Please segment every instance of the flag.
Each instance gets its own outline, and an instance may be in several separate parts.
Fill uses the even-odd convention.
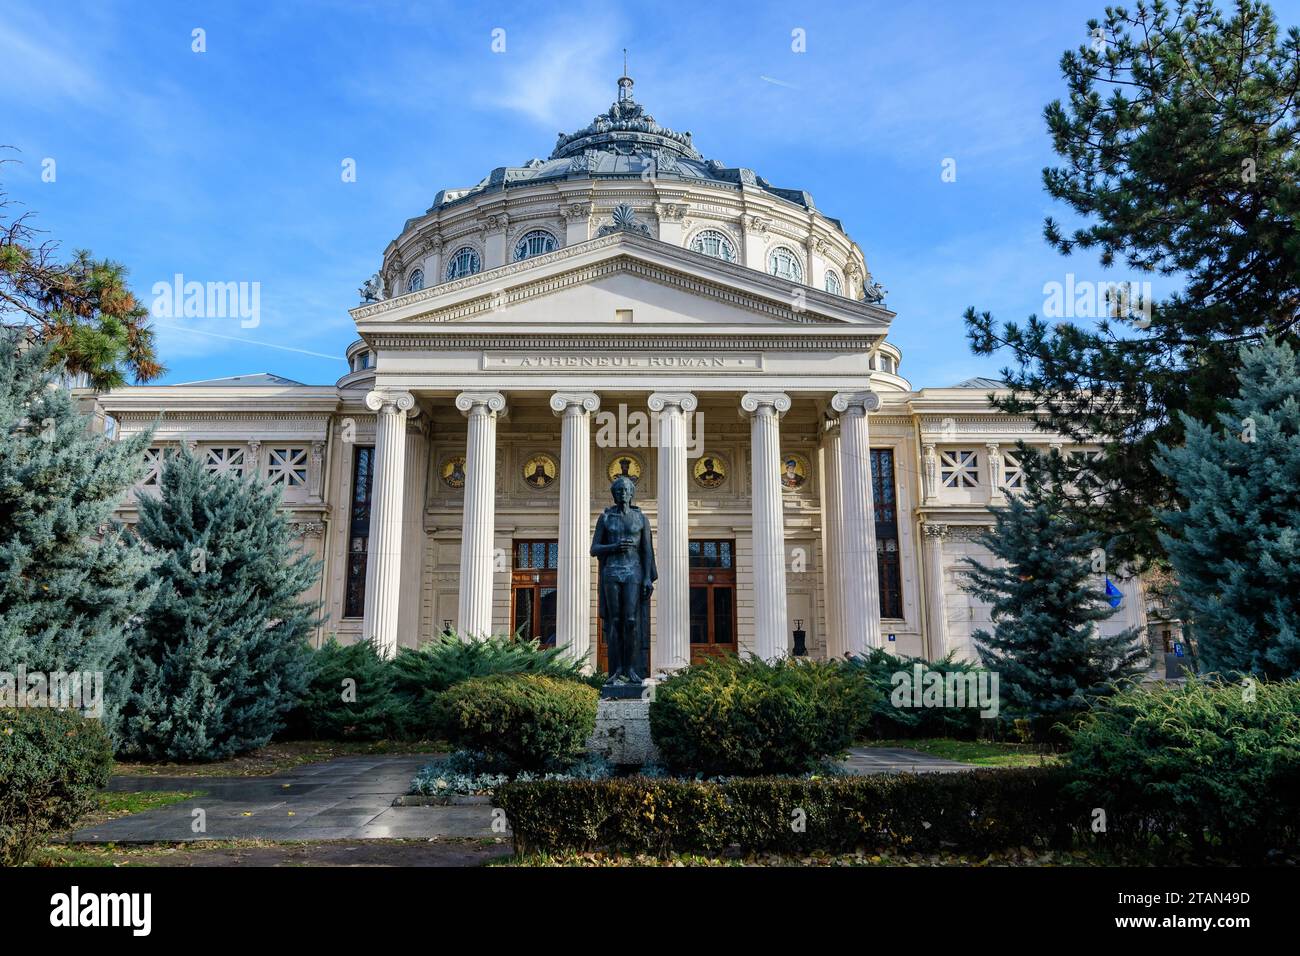
[[[1123,594],[1111,581],[1107,576],[1106,581],[1105,595],[1109,603],[1112,608],[1118,608],[1123,598]]]

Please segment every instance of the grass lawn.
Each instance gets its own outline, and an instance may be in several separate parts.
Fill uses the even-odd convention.
[[[1062,763],[1062,755],[1053,753],[1035,745],[1003,742],[977,741],[967,741],[948,738],[924,738],[907,740],[875,740],[862,742],[861,746],[874,747],[907,748],[942,758],[980,766],[1002,767],[1052,765]]]
[[[414,741],[381,740],[372,742],[304,741],[274,742],[248,754],[222,761],[199,763],[116,761],[113,772],[118,775],[182,776],[263,776],[306,764],[324,761],[342,756],[378,754],[406,755],[446,752],[449,748],[445,742],[428,740]]]
[[[271,867],[344,866],[478,866],[511,854],[511,847],[505,838],[482,839],[319,841],[280,842],[261,840],[222,840],[144,844],[50,844],[38,850],[26,865],[42,867],[223,867],[266,866]]]

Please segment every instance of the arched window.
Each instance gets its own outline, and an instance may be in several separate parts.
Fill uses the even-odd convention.
[[[825,276],[825,290],[829,293],[837,295],[842,295],[842,285],[838,274],[833,270],[828,269]]]
[[[769,253],[768,270],[771,275],[793,281],[802,282],[803,278],[802,265],[797,255],[790,249],[779,245]]]
[[[421,269],[416,269],[411,274],[407,282],[407,292],[412,292],[421,290],[424,286],[424,277]]]
[[[446,272],[446,280],[450,281],[475,274],[481,270],[481,260],[477,251],[471,247],[466,246],[457,250],[450,258]]]
[[[556,238],[549,232],[540,229],[529,231],[517,241],[514,250],[514,261],[521,261],[539,255],[554,251],[558,245]]]
[[[730,239],[723,233],[717,230],[706,230],[696,234],[691,243],[691,249],[696,252],[730,262],[736,261],[735,249]]]

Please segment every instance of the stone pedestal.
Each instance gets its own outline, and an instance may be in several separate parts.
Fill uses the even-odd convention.
[[[649,720],[650,699],[639,697],[635,699],[602,699],[598,701],[595,729],[587,745],[588,751],[603,756],[612,764],[626,768],[658,763],[658,753],[652,741]]]

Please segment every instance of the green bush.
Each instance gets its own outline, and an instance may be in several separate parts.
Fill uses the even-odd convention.
[[[712,782],[635,777],[595,781],[507,782],[496,789],[494,803],[505,810],[517,853],[605,850],[624,854],[690,852],[715,853],[736,845],[744,851],[795,854],[880,849],[914,852],[949,851],[982,854],[1009,847],[1067,848],[1074,833],[1088,824],[1085,810],[1065,797],[1065,777],[1058,768],[1018,768],[941,774],[899,774],[818,778],[754,778]]]
[[[1184,686],[1150,690],[1134,687],[1097,703],[1072,732],[1070,765],[1076,780],[1070,791],[1087,805],[1106,811],[1106,839],[1115,844],[1190,854],[1198,858],[1221,856],[1240,861],[1268,858],[1270,852],[1300,852],[1300,682],[1235,684],[1191,680]]]
[[[785,659],[770,664],[758,659],[726,657],[691,666],[659,685],[649,711],[651,733],[667,768],[678,774],[729,775],[754,775],[804,772],[815,768],[823,758],[844,752],[859,735],[876,693],[863,680],[855,679],[844,663]]]
[[[403,703],[411,731],[418,736],[437,737],[445,733],[437,722],[439,718],[438,698],[447,689],[469,678],[498,674],[533,673],[585,681],[580,664],[566,655],[563,648],[543,648],[535,641],[527,641],[501,636],[465,639],[446,631],[417,649],[400,648],[392,662],[395,691]]]
[[[563,766],[579,757],[594,729],[598,691],[580,682],[542,674],[496,674],[462,681],[445,691],[438,699],[438,724],[457,748],[485,753],[488,759],[511,769],[534,771]]]
[[[22,863],[49,833],[71,828],[82,815],[96,807],[97,791],[107,784],[112,764],[112,744],[100,721],[84,718],[76,712],[43,708],[0,709],[0,865],[11,866]]]
[[[945,675],[952,673],[966,675],[983,670],[979,666],[955,658],[955,652],[940,660],[931,662],[918,658],[898,656],[877,648],[863,655],[850,657],[847,663],[853,673],[868,683],[875,693],[865,733],[869,739],[887,739],[947,737],[972,741],[991,728],[976,707],[951,708],[945,707],[895,707],[892,698],[895,689],[894,676],[902,671],[914,677],[916,665],[921,665],[922,673],[935,672]]]
[[[311,655],[309,663],[311,674],[310,684],[297,709],[290,715],[287,733],[292,736],[331,740],[351,740],[366,741],[401,737],[406,724],[405,702],[395,691],[395,677],[392,663],[380,656],[374,643],[369,641],[344,646],[333,637]]]

